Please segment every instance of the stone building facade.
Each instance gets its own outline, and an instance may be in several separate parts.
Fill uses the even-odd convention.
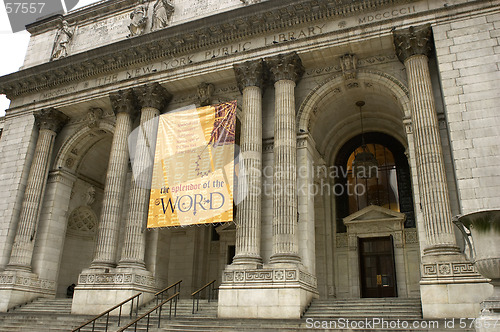
[[[219,317],[298,318],[313,298],[401,297],[421,299],[424,317],[473,317],[479,314],[479,303],[491,293],[491,286],[477,272],[464,251],[464,242],[452,223],[452,216],[487,209],[500,208],[498,91],[500,83],[500,2],[481,0],[375,0],[161,1],[109,0],[28,25],[31,39],[23,67],[16,73],[0,78],[0,91],[13,101],[1,124],[0,147],[0,311],[39,297],[63,297],[67,286],[76,283],[72,312],[96,314],[140,291],[146,300],[161,288],[182,279],[182,297],[215,278],[219,287]],[[213,104],[237,99],[239,105],[240,145],[250,190],[237,208],[235,223],[217,226],[146,230],[148,192],[134,183],[130,165],[128,137],[133,130],[162,113],[193,105]],[[363,151],[377,158],[379,177],[353,177],[352,160]],[[348,192],[356,187],[364,193]]]

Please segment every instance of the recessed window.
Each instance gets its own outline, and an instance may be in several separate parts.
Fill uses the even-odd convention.
[[[399,212],[399,203],[397,177],[396,166],[394,157],[391,151],[382,145],[378,144],[367,144],[366,149],[375,156],[378,162],[378,167],[374,172],[375,176],[368,178],[357,177],[353,174],[352,165],[356,155],[363,152],[363,148],[360,146],[349,156],[347,164],[348,175],[347,180],[349,187],[355,189],[355,194],[349,196],[349,215],[371,205],[376,205]]]

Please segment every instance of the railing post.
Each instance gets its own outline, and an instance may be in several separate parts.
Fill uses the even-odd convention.
[[[138,297],[137,297],[136,312],[136,319],[138,315],[139,304],[140,296],[140,293]],[[133,306],[133,303],[132,304]]]
[[[122,310],[122,306],[120,306],[119,314],[118,325],[119,326],[120,326],[121,318]]]
[[[106,317],[106,322],[105,331],[107,332],[108,330],[109,316],[109,312]]]
[[[179,294],[177,294],[177,296],[175,298],[175,302],[174,313],[174,317],[176,317],[177,306],[177,302],[179,297]],[[179,293],[178,291],[177,293]],[[180,289],[179,290],[180,292]]]

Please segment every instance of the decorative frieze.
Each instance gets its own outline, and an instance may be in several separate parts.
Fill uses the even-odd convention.
[[[12,288],[16,287],[28,288],[34,290],[39,290],[53,292],[55,291],[55,282],[50,280],[42,279],[38,278],[33,274],[29,276],[28,275],[20,274],[6,272],[1,274],[0,275],[0,289]]]
[[[239,271],[240,270],[230,271],[226,270],[223,274],[223,283],[240,284],[265,283],[269,283],[277,285],[292,282],[299,282],[316,290],[317,284],[317,280],[315,276],[299,269],[283,268],[276,268],[274,269],[262,269]]]
[[[23,71],[11,75],[0,83],[0,93],[5,93],[11,98],[18,95],[64,85],[60,92],[74,90],[77,86],[68,84],[73,81],[81,81],[83,78],[115,72],[120,69],[151,63],[160,59],[166,59],[166,63],[175,62],[177,68],[181,63],[185,65],[192,62],[189,56],[174,57],[179,54],[192,53],[209,45],[215,45],[222,49],[229,43],[238,42],[244,37],[286,29],[295,26],[310,24],[319,19],[326,19],[330,17],[356,15],[372,8],[381,8],[405,2],[407,0],[384,0],[383,4],[376,0],[370,0],[366,2],[352,2],[330,6],[328,0],[320,0],[325,6],[318,6],[317,0],[312,0],[290,6],[284,12],[281,4],[273,5],[271,1],[266,2],[266,12],[245,13],[239,12],[237,28],[232,27],[236,18],[229,16],[213,24],[201,26],[195,22],[189,22],[189,27],[172,26],[171,34],[154,34],[146,41],[141,38],[131,38],[126,47],[117,52],[115,43],[101,48],[101,52],[97,53],[91,57],[86,52],[73,55],[71,61],[64,59],[39,66],[35,74],[26,75]],[[301,15],[291,17],[289,12],[292,9]],[[244,43],[241,44],[237,49],[239,53],[245,50]],[[191,34],[199,38],[190,38]],[[57,66],[52,65],[57,62]]]
[[[416,230],[417,229],[405,229],[404,233],[405,239],[405,244],[418,244],[418,234]]]
[[[156,283],[154,277],[139,274],[131,273],[100,273],[90,274],[82,273],[79,277],[78,285],[130,285],[130,284],[143,286],[150,287],[156,287]]]
[[[423,264],[423,278],[449,278],[460,277],[481,278],[476,269],[473,263],[469,262],[439,262],[435,263],[427,263]]]

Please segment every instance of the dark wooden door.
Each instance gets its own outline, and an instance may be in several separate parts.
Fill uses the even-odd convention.
[[[365,298],[388,297],[396,297],[397,293],[394,254],[392,236],[387,237],[369,238],[359,238],[359,244],[361,291],[361,297]]]

